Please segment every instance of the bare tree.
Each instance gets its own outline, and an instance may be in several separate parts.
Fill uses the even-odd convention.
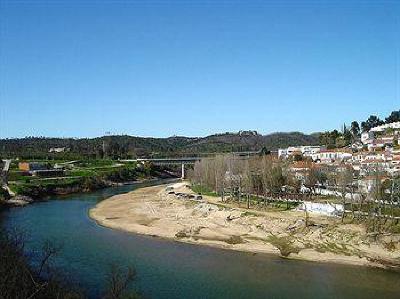
[[[114,263],[110,265],[109,273],[108,271],[106,278],[106,282],[107,286],[106,291],[103,297],[105,299],[119,299],[126,295],[130,286],[136,278],[136,273],[135,268],[131,266],[124,269],[120,266]],[[135,298],[135,293],[132,292],[130,295],[131,297]]]
[[[337,188],[340,193],[341,199],[342,199],[343,211],[341,219],[342,224],[344,221],[345,216],[346,196],[348,189],[349,191],[349,186],[352,185],[353,181],[353,174],[352,170],[348,167],[341,167],[336,174],[336,180]]]

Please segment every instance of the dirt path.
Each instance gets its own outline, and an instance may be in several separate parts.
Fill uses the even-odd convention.
[[[340,224],[336,219],[323,216],[311,216],[312,226],[305,227],[304,213],[292,211],[275,212],[248,210],[244,208],[238,208],[231,204],[221,202],[219,197],[205,197],[203,203],[183,196],[177,196],[175,193],[194,194],[184,183],[175,183],[166,189],[167,185],[141,188],[127,194],[114,196],[101,202],[90,211],[90,216],[101,225],[130,232],[172,239],[183,242],[209,245],[227,249],[255,252],[270,253],[306,260],[379,266],[383,264],[390,265],[400,264],[400,249],[399,242],[400,236],[392,236],[383,242],[375,243],[369,240],[365,231],[361,225],[349,224]],[[386,249],[385,244],[390,244],[392,251]]]

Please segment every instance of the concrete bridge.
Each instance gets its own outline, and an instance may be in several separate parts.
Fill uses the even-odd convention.
[[[207,154],[207,156],[191,157],[169,158],[146,158],[130,159],[120,160],[120,162],[134,162],[141,163],[150,162],[156,165],[181,165],[182,172],[181,178],[184,179],[185,177],[185,165],[193,165],[196,161],[200,161],[203,158],[210,157],[210,154]],[[238,157],[242,159],[248,158],[252,156],[260,154],[260,151],[247,151],[245,152],[239,152],[223,153],[226,154],[230,154]],[[216,156],[216,153],[212,154]]]
[[[185,177],[185,165],[192,165],[197,161],[199,161],[203,158],[199,157],[185,157],[183,158],[147,158],[133,159],[119,160],[122,162],[133,162],[142,163],[149,162],[155,165],[181,165],[181,178],[184,179]]]

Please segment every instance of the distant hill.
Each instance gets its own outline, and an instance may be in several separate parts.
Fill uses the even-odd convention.
[[[284,133],[280,132],[267,135],[261,135],[254,131],[241,131],[237,133],[227,133],[211,135],[206,137],[190,137],[176,136],[165,138],[151,138],[130,136],[126,135],[114,136],[106,136],[94,138],[57,138],[31,137],[16,139],[0,139],[0,157],[43,158],[53,157],[56,158],[97,158],[105,156],[112,158],[131,158],[135,157],[192,155],[196,154],[205,153],[240,151],[257,151],[263,148],[270,150],[275,150],[281,147],[286,147],[292,145],[313,145],[318,144],[318,137],[315,135],[308,135],[298,132],[294,132]],[[66,151],[62,153],[49,153],[49,148],[65,147]]]
[[[256,133],[251,134],[246,132],[246,133],[240,132],[242,133],[229,133],[212,135],[189,142],[190,143],[183,148],[184,151],[195,152],[219,152],[242,151],[255,151],[260,150],[264,147],[269,150],[276,150],[281,147],[286,147],[292,145],[313,145],[318,144],[318,138],[298,132],[294,132],[284,133],[280,132],[267,135],[260,135]]]

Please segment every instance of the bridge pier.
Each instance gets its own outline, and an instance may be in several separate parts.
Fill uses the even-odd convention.
[[[186,164],[182,163],[181,168],[181,178],[182,180],[185,179],[185,165]]]

